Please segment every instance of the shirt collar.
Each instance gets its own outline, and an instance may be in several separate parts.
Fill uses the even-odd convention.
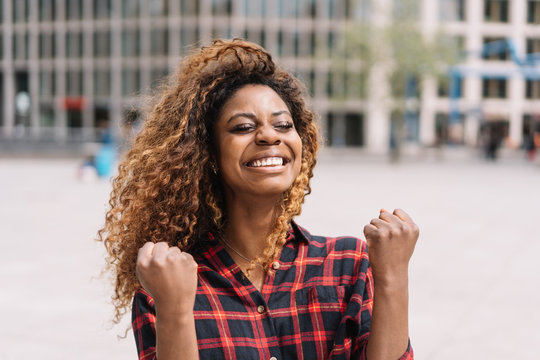
[[[309,244],[311,241],[311,234],[304,228],[300,226],[293,220],[291,222],[291,227],[288,231],[287,242],[292,241],[297,241],[299,242],[304,241]],[[218,242],[218,241],[213,234],[209,232],[208,235],[208,239],[211,242]]]
[[[295,240],[299,242],[305,242],[309,244],[311,241],[311,235],[307,230],[300,226],[294,221],[291,221],[291,228],[289,231],[289,233],[287,241],[290,241]]]

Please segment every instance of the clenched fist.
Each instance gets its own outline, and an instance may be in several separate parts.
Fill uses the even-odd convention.
[[[375,282],[379,285],[391,284],[402,279],[407,279],[409,261],[413,253],[419,234],[418,226],[414,223],[407,213],[400,209],[397,209],[392,213],[385,210],[381,210],[379,217],[371,220],[370,224],[364,226],[364,233],[368,246],[368,252],[374,278]]]
[[[139,250],[136,267],[136,273],[140,283],[144,288],[154,299],[156,305],[156,309],[165,308],[178,314],[185,314],[193,311],[197,286],[197,269],[198,265],[190,254],[183,252],[177,247],[171,247],[165,242],[152,243],[148,242]]]

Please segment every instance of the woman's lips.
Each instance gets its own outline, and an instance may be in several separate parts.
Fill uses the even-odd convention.
[[[280,166],[284,165],[289,162],[288,161],[288,160],[282,157],[278,157],[274,156],[275,157],[267,157],[261,158],[247,162],[247,163],[244,164],[249,167],[265,167]]]

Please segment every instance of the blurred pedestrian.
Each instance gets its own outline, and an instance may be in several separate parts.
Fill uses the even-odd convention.
[[[418,228],[404,210],[382,211],[363,230],[368,242],[350,237],[332,238],[312,235],[293,221],[310,189],[309,183],[316,161],[318,134],[313,114],[306,105],[302,86],[293,76],[276,65],[270,54],[258,45],[240,40],[216,42],[192,54],[181,63],[172,84],[166,89],[135,140],[115,179],[105,226],[99,233],[109,253],[109,263],[115,274],[115,302],[118,320],[131,303],[134,332],[140,359],[262,359],[296,359],[387,358],[413,359],[412,350],[408,341],[408,266],[418,235]]]
[[[536,155],[536,149],[535,136],[534,132],[530,132],[532,133],[530,134],[526,137],[524,147],[528,157],[529,161],[534,162]]]

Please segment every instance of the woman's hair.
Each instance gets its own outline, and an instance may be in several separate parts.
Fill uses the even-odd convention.
[[[257,262],[267,265],[276,257],[286,241],[287,231],[294,216],[300,214],[304,196],[310,192],[309,181],[313,174],[319,141],[314,116],[304,101],[305,87],[288,72],[277,66],[268,52],[258,45],[238,39],[230,40],[218,40],[186,57],[181,63],[146,120],[132,147],[120,165],[118,175],[114,180],[104,227],[98,231],[99,240],[104,242],[108,253],[107,262],[115,277],[115,292],[112,298],[116,310],[115,321],[119,321],[128,308],[135,290],[140,286],[135,273],[138,250],[148,241],[156,242],[163,241],[184,251],[195,253],[202,249],[209,233],[220,236],[227,218],[225,210],[223,188],[219,173],[215,171],[216,161],[213,140],[214,125],[225,102],[241,87],[248,84],[262,84],[270,87],[283,99],[290,111],[297,131],[302,141],[302,163],[300,173],[286,192],[276,214],[274,227],[268,236],[266,249]]]

